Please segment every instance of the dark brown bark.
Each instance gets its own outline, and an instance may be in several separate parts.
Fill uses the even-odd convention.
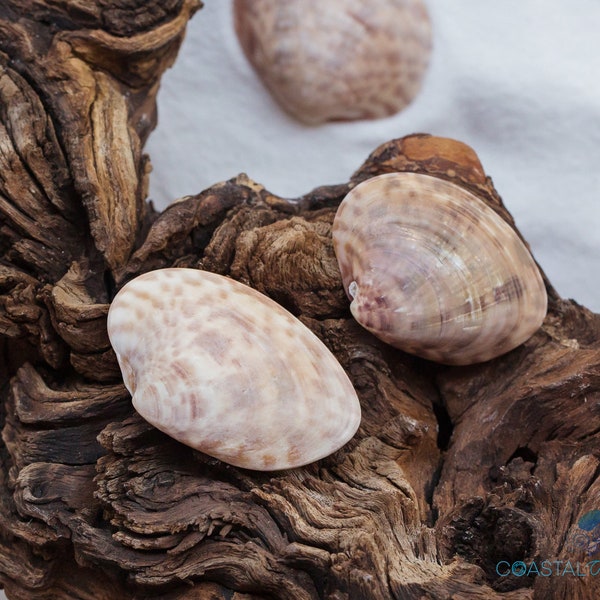
[[[351,319],[332,248],[330,227],[337,206],[353,183],[379,173],[402,170],[430,173],[467,186],[515,226],[472,150],[459,143],[418,134],[378,147],[348,184],[319,188],[292,202],[276,197],[243,175],[177,202],[158,216],[145,201],[148,161],[141,149],[155,122],[154,100],[161,74],[173,60],[197,1],[145,2],[13,1],[0,4],[0,322],[2,362],[2,445],[0,449],[0,579],[10,599],[83,599],[160,598],[165,600],[342,599],[596,598],[600,576],[498,576],[497,561],[585,563],[599,556],[577,543],[579,517],[600,507],[600,317],[550,291],[549,313],[542,329],[523,346],[489,363],[456,369],[428,363],[381,344]],[[231,467],[183,446],[148,425],[133,411],[105,331],[109,302],[120,285],[142,272],[168,266],[196,267],[228,275],[253,286],[288,308],[323,339],[350,375],[362,402],[363,418],[359,432],[345,448],[318,463],[287,472],[257,473]]]

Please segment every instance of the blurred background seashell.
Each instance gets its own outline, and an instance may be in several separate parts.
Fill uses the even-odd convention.
[[[271,93],[288,112],[305,123],[316,124],[328,121],[382,118],[393,114],[404,108],[417,94],[427,68],[431,47],[431,27],[429,17],[422,0],[374,0],[367,2],[360,0],[235,0],[234,11],[236,33],[246,57]]]
[[[249,287],[223,276],[194,269],[170,268],[149,272],[131,281],[120,290],[111,304],[108,317],[108,333],[134,406],[141,416],[157,428],[179,441],[230,464],[249,469],[275,470],[305,465],[329,455],[351,439],[360,424],[360,404],[350,380],[331,352],[307,327],[273,300]]]
[[[547,296],[541,275],[529,251],[513,229],[492,209],[469,191],[448,181],[427,175],[412,173],[391,173],[368,179],[355,187],[342,202],[335,217],[333,228],[333,239],[345,290],[351,301],[351,311],[358,322],[382,340],[405,351],[439,362],[458,365],[485,361],[509,351],[528,339],[540,326],[546,314]]]

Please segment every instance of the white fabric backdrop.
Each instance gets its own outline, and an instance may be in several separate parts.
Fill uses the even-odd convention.
[[[426,132],[463,140],[475,149],[538,259],[560,293],[600,312],[600,3],[596,0],[505,0],[501,2],[427,0],[434,29],[434,47],[430,67],[421,93],[405,111],[389,119],[309,127],[301,125],[279,109],[249,67],[233,33],[230,0],[205,0],[206,6],[193,19],[176,65],[165,75],[159,97],[159,124],[146,147],[152,158],[151,195],[159,209],[177,197],[192,194],[243,171],[275,193],[289,197],[300,195],[321,184],[344,182],[374,148],[382,142],[414,132]]]

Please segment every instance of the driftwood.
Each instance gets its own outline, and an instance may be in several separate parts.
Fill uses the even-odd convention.
[[[330,228],[336,207],[353,183],[378,173],[401,170],[431,173],[467,186],[514,225],[473,152],[461,144],[417,134],[378,148],[347,184],[319,188],[292,202],[276,197],[243,175],[177,202],[159,215],[145,201],[149,161],[141,149],[155,122],[155,98],[161,74],[175,58],[188,19],[199,6],[196,0],[113,1],[4,0],[0,5],[0,311],[2,394],[2,436],[0,472],[0,580],[10,599],[203,599],[462,599],[598,598],[600,580],[595,563],[600,535],[589,526],[600,506],[600,318],[576,303],[559,298],[548,283],[550,306],[544,326],[530,341],[505,356],[478,366],[455,368],[428,363],[381,344],[351,320],[331,245]],[[362,400],[363,420],[358,434],[345,448],[321,462],[288,472],[258,473],[230,467],[170,440],[134,413],[106,335],[106,311],[116,290],[135,275],[165,266],[188,266],[222,273],[249,284],[286,306],[327,343],[349,374]]]

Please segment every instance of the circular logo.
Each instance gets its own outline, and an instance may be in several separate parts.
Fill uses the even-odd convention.
[[[585,531],[591,531],[595,529],[600,523],[600,510],[593,510],[586,513],[578,520],[578,524],[579,528]]]

